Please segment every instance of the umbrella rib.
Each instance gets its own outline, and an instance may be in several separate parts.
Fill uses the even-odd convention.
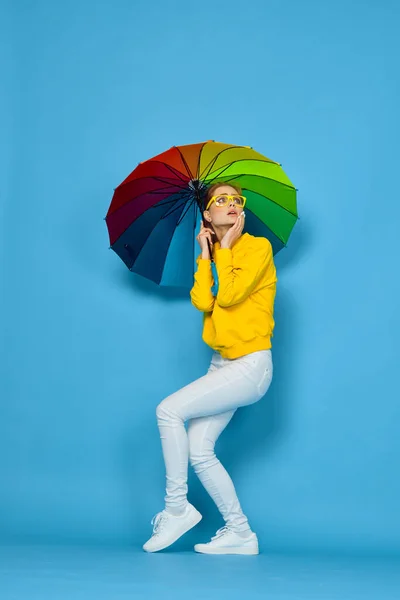
[[[200,176],[200,178],[204,179],[210,172],[212,168],[212,167],[215,163],[220,155],[226,150],[234,148],[238,148],[241,146],[237,146],[233,145],[231,146],[228,147],[230,148],[226,148],[217,153],[203,170]],[[207,174],[204,175],[204,172],[208,169],[210,169]]]
[[[179,198],[173,198],[173,199],[161,202],[158,202],[152,205],[145,210],[148,210],[156,208],[157,208],[160,206],[166,206],[166,205],[175,203],[179,201]]]
[[[298,219],[299,218],[297,214],[293,213],[288,209],[277,202],[273,200],[267,196],[263,194],[250,190],[247,188],[243,188],[243,190],[249,191],[263,197],[264,198],[270,202],[274,204],[280,208],[294,217]]]
[[[179,147],[177,145],[176,147],[187,170],[189,178],[192,179],[194,179],[194,177],[187,163],[185,158],[182,153]]]
[[[177,198],[173,198],[172,200],[167,200],[164,202],[157,203],[157,205],[158,206],[162,206],[160,205],[171,203],[176,201],[183,197],[189,197],[191,196],[191,192],[187,189],[184,190],[176,193]],[[156,205],[152,205],[155,206],[156,206]]]
[[[171,182],[165,180],[160,177],[156,176],[148,176],[146,177],[156,181],[169,185],[173,185],[176,187],[177,187],[182,190],[186,190],[187,188],[187,186],[181,186],[176,183],[171,184]],[[141,177],[143,178],[138,178],[131,181],[139,181],[137,180],[142,179],[147,178],[145,177]]]
[[[162,268],[161,275],[159,282],[159,286],[161,282],[163,277],[167,261],[167,258],[169,250],[171,246],[172,241],[174,236],[174,234],[173,232],[169,241],[168,246],[166,250],[164,264]]]
[[[179,204],[173,208],[174,209],[168,212],[168,211],[160,218],[163,219],[169,217],[174,212],[186,204],[187,200],[185,200]],[[157,206],[163,205],[161,204],[157,204],[159,205],[154,205],[150,208],[154,208]],[[177,201],[175,202],[179,202],[180,198],[179,198],[175,200]]]
[[[197,169],[196,176],[198,180],[201,179],[200,174],[200,170],[201,158],[203,151],[204,147],[206,146],[207,142],[203,143],[203,144],[199,153],[198,165]]]
[[[164,206],[165,205],[174,203],[180,200],[178,199],[180,198],[172,198],[174,199],[163,201],[164,202],[159,202],[149,207],[150,208],[155,208],[160,206]]]
[[[243,189],[257,194],[265,198],[269,201],[280,207],[283,210],[295,217],[298,218],[298,215],[294,213],[288,209],[277,202],[273,200],[264,194],[260,193],[254,191],[244,187]],[[240,174],[232,177],[229,177],[229,181],[233,181],[241,177],[249,177],[247,176],[255,177],[259,177],[263,179],[266,179],[270,181],[274,181],[276,183],[280,183],[275,180],[270,178],[258,175],[248,174]],[[295,188],[282,183],[280,184],[292,190],[295,190]],[[210,181],[213,182],[215,178]],[[216,176],[219,177],[220,175]]]
[[[243,190],[244,191],[252,192],[254,194],[258,194],[256,195],[261,196],[273,204],[274,204],[286,212],[287,212],[291,215],[297,219],[300,217],[294,213],[290,210],[281,204],[280,204],[271,198],[270,198],[264,194],[260,194],[259,192],[254,192],[254,191],[244,187]],[[233,181],[236,179],[240,177],[246,177],[246,175],[235,175],[234,177],[230,178],[229,177],[229,181]],[[276,181],[273,179],[268,178],[270,177],[262,177],[262,179],[268,179],[271,181]],[[261,175],[252,175],[252,177],[261,177]],[[294,188],[289,188],[292,189],[296,189]]]
[[[110,215],[114,215],[116,213],[120,210],[124,208],[129,204],[139,198],[144,194],[142,193],[141,193],[136,196],[135,197],[130,199],[126,202],[111,212]],[[148,191],[150,192],[146,192],[146,194],[153,195],[162,194],[169,190],[167,189],[169,188],[157,188],[159,189]],[[185,193],[187,189],[181,188],[179,189],[182,189]],[[155,178],[150,178],[153,179]],[[178,186],[173,186],[176,187]],[[177,192],[180,193],[182,192]]]
[[[230,163],[227,165],[226,165],[224,169],[218,173],[219,174],[209,180],[207,183],[210,184],[217,179],[217,178],[221,176],[223,172],[227,170],[230,166],[236,162],[235,160],[234,162]],[[206,175],[208,176],[210,173],[210,172]],[[244,175],[238,175],[239,177]]]
[[[252,213],[255,218],[259,221],[261,222],[262,226],[264,226],[268,231],[272,233],[272,235],[276,237],[277,239],[283,243],[285,247],[287,247],[287,243],[281,238],[279,234],[274,231],[259,217],[254,213]]]
[[[243,150],[249,149],[244,146],[230,145],[229,147],[225,148],[216,154],[212,160],[208,164],[203,171],[201,175],[203,178],[208,176],[213,166],[219,157],[225,152],[232,149],[245,149]],[[273,164],[279,165],[280,164],[267,157],[263,157],[267,160],[263,160],[254,158],[250,158],[238,159],[228,164],[232,164],[234,162],[238,162],[241,160],[258,160],[261,162],[267,162]],[[207,174],[204,176],[204,170],[209,169]]]
[[[129,269],[132,270],[139,256],[146,244],[151,234],[152,233],[159,222],[158,220],[154,225],[149,232],[147,237],[144,241],[140,249],[131,266]],[[161,219],[164,218],[164,214],[162,218],[161,216]],[[163,271],[165,267],[165,263],[163,269]]]
[[[163,161],[158,161],[151,159],[150,159],[145,163],[150,162],[152,162],[160,164],[166,166],[171,172],[177,178],[184,183],[186,183],[186,179],[181,179],[181,177],[178,177],[177,173],[183,177],[185,177],[185,175],[179,171],[175,172],[171,166],[166,163],[161,162]],[[139,177],[132,180],[122,182],[116,189],[117,189],[132,182],[133,180],[137,180],[142,179],[147,177],[156,178],[158,178],[155,176],[147,175],[143,177]],[[141,164],[146,164],[144,163],[139,163],[138,167]],[[131,172],[133,172],[137,169],[133,169],[135,170]]]
[[[249,159],[245,158],[243,159],[238,159],[226,165],[223,170],[219,173],[213,178],[209,181],[213,181],[221,175],[227,169],[234,164],[245,161],[252,161],[264,163],[269,162],[256,159]],[[246,173],[239,176],[256,176],[271,180],[271,181],[275,181],[281,185],[289,188],[294,190],[296,189],[295,187],[268,177],[262,176],[264,175],[259,175],[250,173]],[[278,165],[278,163],[271,163],[274,164]]]
[[[182,203],[173,209],[171,212],[167,213],[160,218],[163,219],[170,215],[175,211],[183,207],[185,203]],[[177,223],[178,226],[180,224],[190,208],[194,200],[192,199],[183,216],[179,217]],[[131,271],[135,264],[146,243],[146,239],[139,252],[131,266],[130,269]],[[170,240],[168,246],[166,254],[167,254],[172,241],[173,235],[172,235]],[[160,281],[162,280],[162,276],[165,268],[165,262],[162,271]],[[156,224],[153,228],[150,233],[153,231],[157,224],[156,222]],[[147,238],[148,239],[149,235]]]
[[[145,162],[156,162],[164,165],[174,176],[179,178],[179,180],[186,184],[186,179],[184,179],[185,175],[176,169],[176,173],[175,170],[169,164],[161,161],[157,161],[150,159],[149,160]],[[179,173],[179,175],[176,174]]]
[[[182,222],[187,213],[191,207],[194,201],[193,198],[188,204],[185,211],[183,215],[178,219],[177,226]]]
[[[129,228],[134,222],[148,211],[148,210],[174,202],[178,202],[179,198],[177,199],[169,200],[169,201],[162,203],[157,203],[152,205],[148,207],[141,213],[134,218],[132,222],[127,225],[124,230],[120,232],[117,239],[119,239]],[[160,220],[164,218],[165,216],[164,214],[160,219]],[[167,210],[166,213],[168,212]],[[112,215],[114,214],[113,212]]]

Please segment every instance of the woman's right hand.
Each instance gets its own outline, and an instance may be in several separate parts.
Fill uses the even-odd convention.
[[[211,249],[212,251],[213,243],[212,236],[214,232],[211,229],[204,226],[203,222],[201,222],[201,226],[200,231],[196,238],[199,244],[202,251],[202,258],[206,258],[210,259],[210,254],[207,242],[207,239],[210,243]]]

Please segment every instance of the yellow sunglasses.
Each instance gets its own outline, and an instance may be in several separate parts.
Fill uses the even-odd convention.
[[[205,210],[207,210],[214,201],[217,207],[223,207],[228,204],[230,200],[233,200],[236,206],[244,207],[246,202],[246,197],[241,195],[236,194],[232,195],[226,194],[218,194],[220,195],[213,196],[208,203]]]

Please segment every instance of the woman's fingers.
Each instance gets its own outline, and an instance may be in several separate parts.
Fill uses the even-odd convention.
[[[210,242],[211,245],[213,245],[213,240],[212,242],[211,234],[210,230],[209,230],[205,228],[204,230],[200,232],[196,238],[199,243],[201,243],[201,240],[205,238],[206,239]]]
[[[201,228],[199,234],[197,235],[202,235],[210,233],[208,234],[212,235],[213,233],[213,231],[209,228],[205,227],[202,223],[201,226]]]
[[[202,220],[200,223],[200,229],[199,233],[196,237],[197,240],[200,245],[202,245],[202,239],[207,239],[211,246],[212,248],[213,244],[213,240],[212,236],[214,235],[214,231],[210,228],[206,227],[203,222]]]
[[[244,220],[243,211],[238,217],[235,223],[236,227],[236,228],[239,232],[244,225]]]

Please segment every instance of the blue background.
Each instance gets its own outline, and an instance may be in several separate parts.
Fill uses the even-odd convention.
[[[166,396],[206,372],[212,351],[201,341],[201,316],[190,303],[187,290],[164,289],[128,271],[109,246],[104,218],[114,189],[139,162],[172,146],[212,139],[249,146],[280,163],[297,188],[300,217],[288,246],[276,258],[278,277],[273,345],[274,381],[264,400],[237,413],[217,444],[217,452],[234,480],[241,501],[263,548],[316,548],[400,551],[399,416],[399,336],[398,231],[400,212],[397,187],[399,118],[398,26],[399,6],[394,2],[264,2],[117,2],[20,2],[4,4],[2,20],[1,193],[2,242],[0,460],[0,539],[142,544],[150,534],[150,518],[163,507],[164,469],[155,417],[155,406]],[[216,509],[191,470],[189,498],[205,516],[202,523],[181,542],[202,541],[223,524]]]

